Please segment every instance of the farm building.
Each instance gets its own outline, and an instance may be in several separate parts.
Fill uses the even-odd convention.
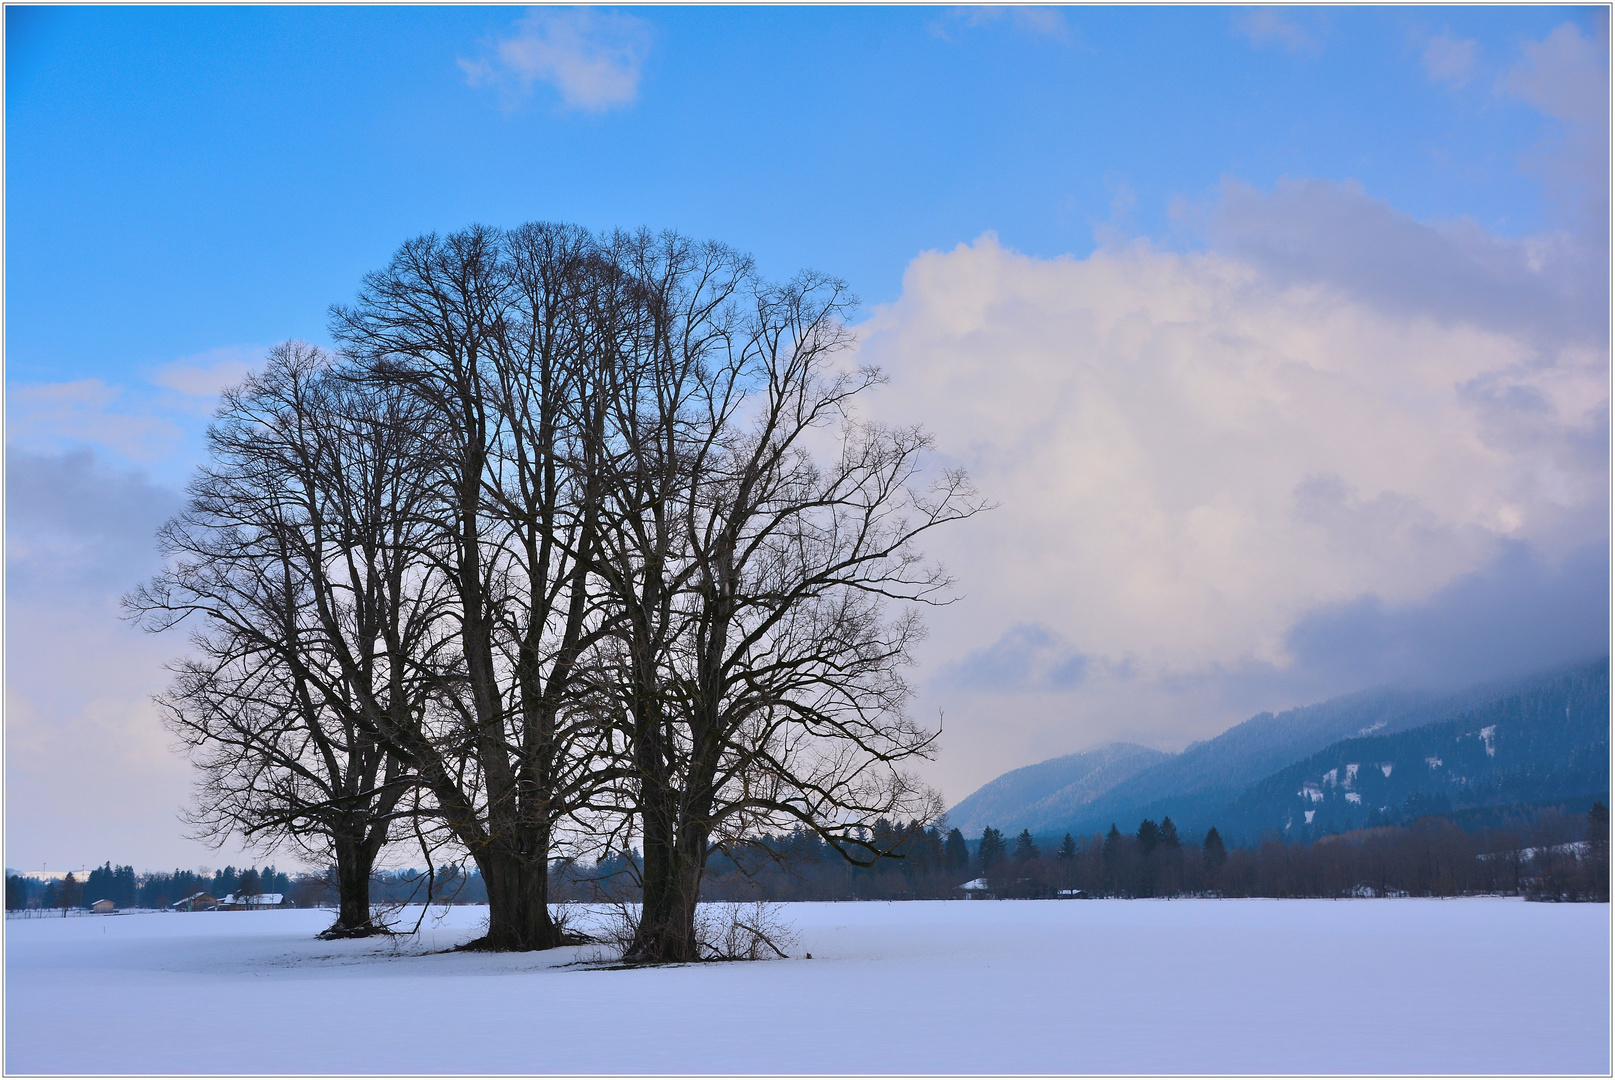
[[[218,900],[215,909],[224,911],[243,910],[257,910],[289,906],[282,893],[260,893],[262,894],[240,895],[232,894]]]
[[[170,910],[179,911],[201,911],[214,910],[218,901],[210,894],[204,891],[196,893],[169,905]]]
[[[955,892],[962,892],[965,899],[995,899],[995,894],[991,891],[987,878],[981,877],[967,882],[955,888]]]

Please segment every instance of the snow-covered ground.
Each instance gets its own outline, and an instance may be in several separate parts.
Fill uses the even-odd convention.
[[[326,943],[312,937],[330,918],[320,911],[159,914],[6,922],[5,1069],[9,1073],[859,1072],[1607,1073],[1610,1068],[1609,905],[1532,904],[1506,899],[1346,901],[1036,901],[791,904],[784,913],[800,935],[792,960],[633,970],[569,968],[579,949],[520,955],[432,954],[476,934],[484,909],[459,907],[416,939]]]

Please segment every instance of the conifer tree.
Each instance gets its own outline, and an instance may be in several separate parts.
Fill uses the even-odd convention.
[[[1119,877],[1121,868],[1123,840],[1117,825],[1113,822],[1108,833],[1105,837],[1101,851],[1107,884],[1113,891],[1119,887]]]
[[[1161,838],[1160,828],[1152,819],[1144,819],[1140,824],[1136,835],[1141,851],[1146,857],[1151,854],[1159,843]]]
[[[1163,848],[1181,849],[1181,842],[1175,825],[1169,816],[1163,818],[1159,828],[1158,844]]]
[[[964,871],[968,868],[969,860],[969,853],[967,843],[961,831],[957,828],[952,828],[948,834],[944,846],[944,857],[945,865],[951,870]]]
[[[82,885],[71,871],[61,882],[56,893],[56,906],[61,907],[64,918],[71,908],[78,906],[82,898]]]
[[[1024,829],[1017,838],[1013,856],[1017,862],[1026,862],[1038,858],[1040,853],[1029,831]]]
[[[1068,831],[1064,836],[1061,844],[1056,852],[1056,858],[1062,861],[1068,862],[1074,858],[1077,851],[1075,843],[1070,833]]]
[[[1227,855],[1225,845],[1216,828],[1212,827],[1208,830],[1203,845],[1203,853],[1205,869],[1210,873],[1215,874],[1225,862]]]
[[[1001,831],[988,825],[984,830],[978,846],[977,860],[983,874],[991,873],[1006,857],[1006,847]]]
[[[1595,852],[1607,852],[1610,841],[1609,809],[1603,802],[1595,802],[1589,811],[1587,817],[1587,827],[1584,839],[1589,843]]]

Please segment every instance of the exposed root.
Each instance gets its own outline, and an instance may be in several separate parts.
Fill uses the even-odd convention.
[[[339,924],[331,926],[317,935],[318,940],[336,940],[364,938],[374,936],[395,936],[393,930],[386,926],[372,923],[357,927],[344,927]]]
[[[583,934],[572,932],[563,932],[557,942],[551,945],[518,946],[506,944],[495,941],[486,935],[455,946],[449,952],[525,952],[542,951],[552,948],[593,943],[593,939]]]
[[[536,951],[532,949],[519,949],[498,943],[486,936],[484,936],[452,947],[451,952],[500,952],[523,951]]]

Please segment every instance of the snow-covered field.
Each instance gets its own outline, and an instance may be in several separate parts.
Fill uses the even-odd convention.
[[[416,939],[324,943],[312,937],[330,918],[320,911],[160,914],[6,922],[5,1068],[8,1073],[961,1072],[1607,1073],[1610,1069],[1609,906],[1533,904],[1507,899],[1374,901],[1039,901],[791,904],[784,911],[801,936],[791,960],[603,971],[571,965],[579,949],[521,956],[431,953],[476,935],[484,909],[459,907]]]

